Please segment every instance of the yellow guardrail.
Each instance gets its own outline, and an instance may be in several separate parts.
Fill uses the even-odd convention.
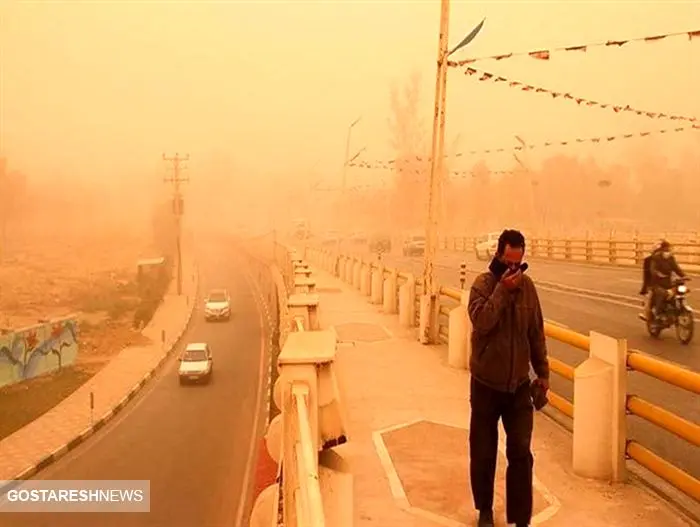
[[[601,263],[625,266],[640,266],[643,260],[652,250],[658,239],[598,239],[529,238],[528,243],[528,252],[532,257],[584,263]],[[694,267],[700,265],[700,236],[696,234],[690,234],[681,239],[671,237],[669,241],[674,245],[674,253],[679,264]],[[480,257],[487,257],[479,247],[479,239],[471,237],[449,236],[440,238],[439,247],[444,250],[459,252],[471,252]]]
[[[645,354],[637,350],[628,350],[627,365],[629,370],[645,374],[663,382],[696,394],[700,394],[700,373],[695,372]],[[639,417],[671,433],[693,445],[700,446],[700,426],[649,402],[635,395],[628,395],[626,408],[629,414]],[[693,498],[700,501],[700,481],[662,458],[635,441],[630,440],[627,444],[626,452],[627,456]],[[550,323],[545,322],[545,332],[547,337],[586,352],[590,352],[590,340],[588,336]],[[441,300],[439,309],[440,317],[439,337],[442,342],[447,344],[449,337],[449,326],[444,320],[462,298],[463,291],[455,288],[441,287],[440,292]],[[573,419],[574,414],[572,402],[550,390],[549,397],[551,406]],[[573,382],[575,368],[553,357],[549,357],[550,371]],[[386,273],[396,273],[404,282],[410,275],[397,269],[384,267]],[[420,300],[420,279],[416,277],[416,302]],[[364,261],[363,264],[376,268],[378,262]],[[340,255],[344,257],[362,261],[361,258]],[[443,303],[443,297],[449,301],[451,305]]]

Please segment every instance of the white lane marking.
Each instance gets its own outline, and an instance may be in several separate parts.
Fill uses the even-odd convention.
[[[248,455],[246,462],[242,488],[242,494],[240,499],[236,516],[235,527],[241,527],[244,525],[244,516],[251,488],[251,479],[258,438],[258,431],[262,406],[263,383],[266,379],[264,372],[266,356],[266,343],[264,331],[265,327],[263,317],[263,310],[259,301],[255,302],[259,317],[259,327],[261,332],[260,347],[259,379],[254,410],[253,426],[251,432],[251,437]],[[249,271],[245,273],[246,279],[253,290],[258,292],[258,296],[261,297],[258,285],[251,278]]]
[[[617,280],[621,281],[619,282],[631,283],[639,285],[641,285],[641,280],[637,279],[627,278],[621,278]]]

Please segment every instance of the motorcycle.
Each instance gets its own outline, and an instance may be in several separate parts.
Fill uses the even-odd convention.
[[[662,313],[652,313],[651,320],[647,320],[647,330],[652,337],[657,338],[663,330],[674,326],[676,330],[676,335],[681,344],[686,345],[690,343],[693,337],[694,331],[694,318],[692,308],[687,304],[686,297],[689,292],[686,282],[690,279],[686,278],[674,280],[673,287],[667,291],[667,297]]]

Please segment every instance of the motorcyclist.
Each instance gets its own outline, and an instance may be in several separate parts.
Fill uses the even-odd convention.
[[[656,316],[663,312],[667,296],[667,291],[673,287],[672,275],[675,274],[682,278],[686,278],[685,274],[678,264],[672,252],[671,244],[666,240],[662,240],[657,249],[652,254],[649,263],[649,276],[652,295],[652,304]]]

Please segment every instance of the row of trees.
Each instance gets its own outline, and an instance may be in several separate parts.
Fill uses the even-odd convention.
[[[496,230],[508,225],[517,226],[529,232],[573,235],[610,230],[650,232],[696,230],[700,224],[700,209],[697,202],[700,191],[700,152],[690,150],[672,164],[660,149],[646,147],[630,150],[624,162],[603,166],[591,157],[583,158],[571,155],[555,155],[533,168],[514,163],[512,173],[503,174],[491,170],[487,160],[481,160],[471,166],[471,177],[450,177],[443,183],[441,227],[443,231],[480,232]],[[390,214],[394,228],[403,230],[423,228],[426,209],[426,188],[429,172],[430,130],[422,116],[421,78],[415,73],[402,88],[393,85],[390,92],[391,115],[388,121],[396,167],[389,195],[366,192],[365,207],[380,220]],[[457,141],[447,142],[447,155],[457,152]]]
[[[520,224],[532,232],[560,234],[582,234],[586,231],[629,231],[652,232],[697,230],[700,220],[698,201],[700,194],[700,156],[688,154],[676,168],[658,150],[639,151],[632,161],[624,165],[619,163],[602,167],[592,158],[581,159],[574,156],[559,155],[546,159],[538,170],[515,169],[512,174],[498,175],[492,173],[483,160],[473,167],[473,177],[452,183],[457,193],[465,198],[461,202],[470,211],[469,218],[460,217],[460,222],[470,219],[480,231],[506,224]],[[452,203],[447,206],[455,211],[459,205]],[[503,202],[508,206],[493,206]]]

